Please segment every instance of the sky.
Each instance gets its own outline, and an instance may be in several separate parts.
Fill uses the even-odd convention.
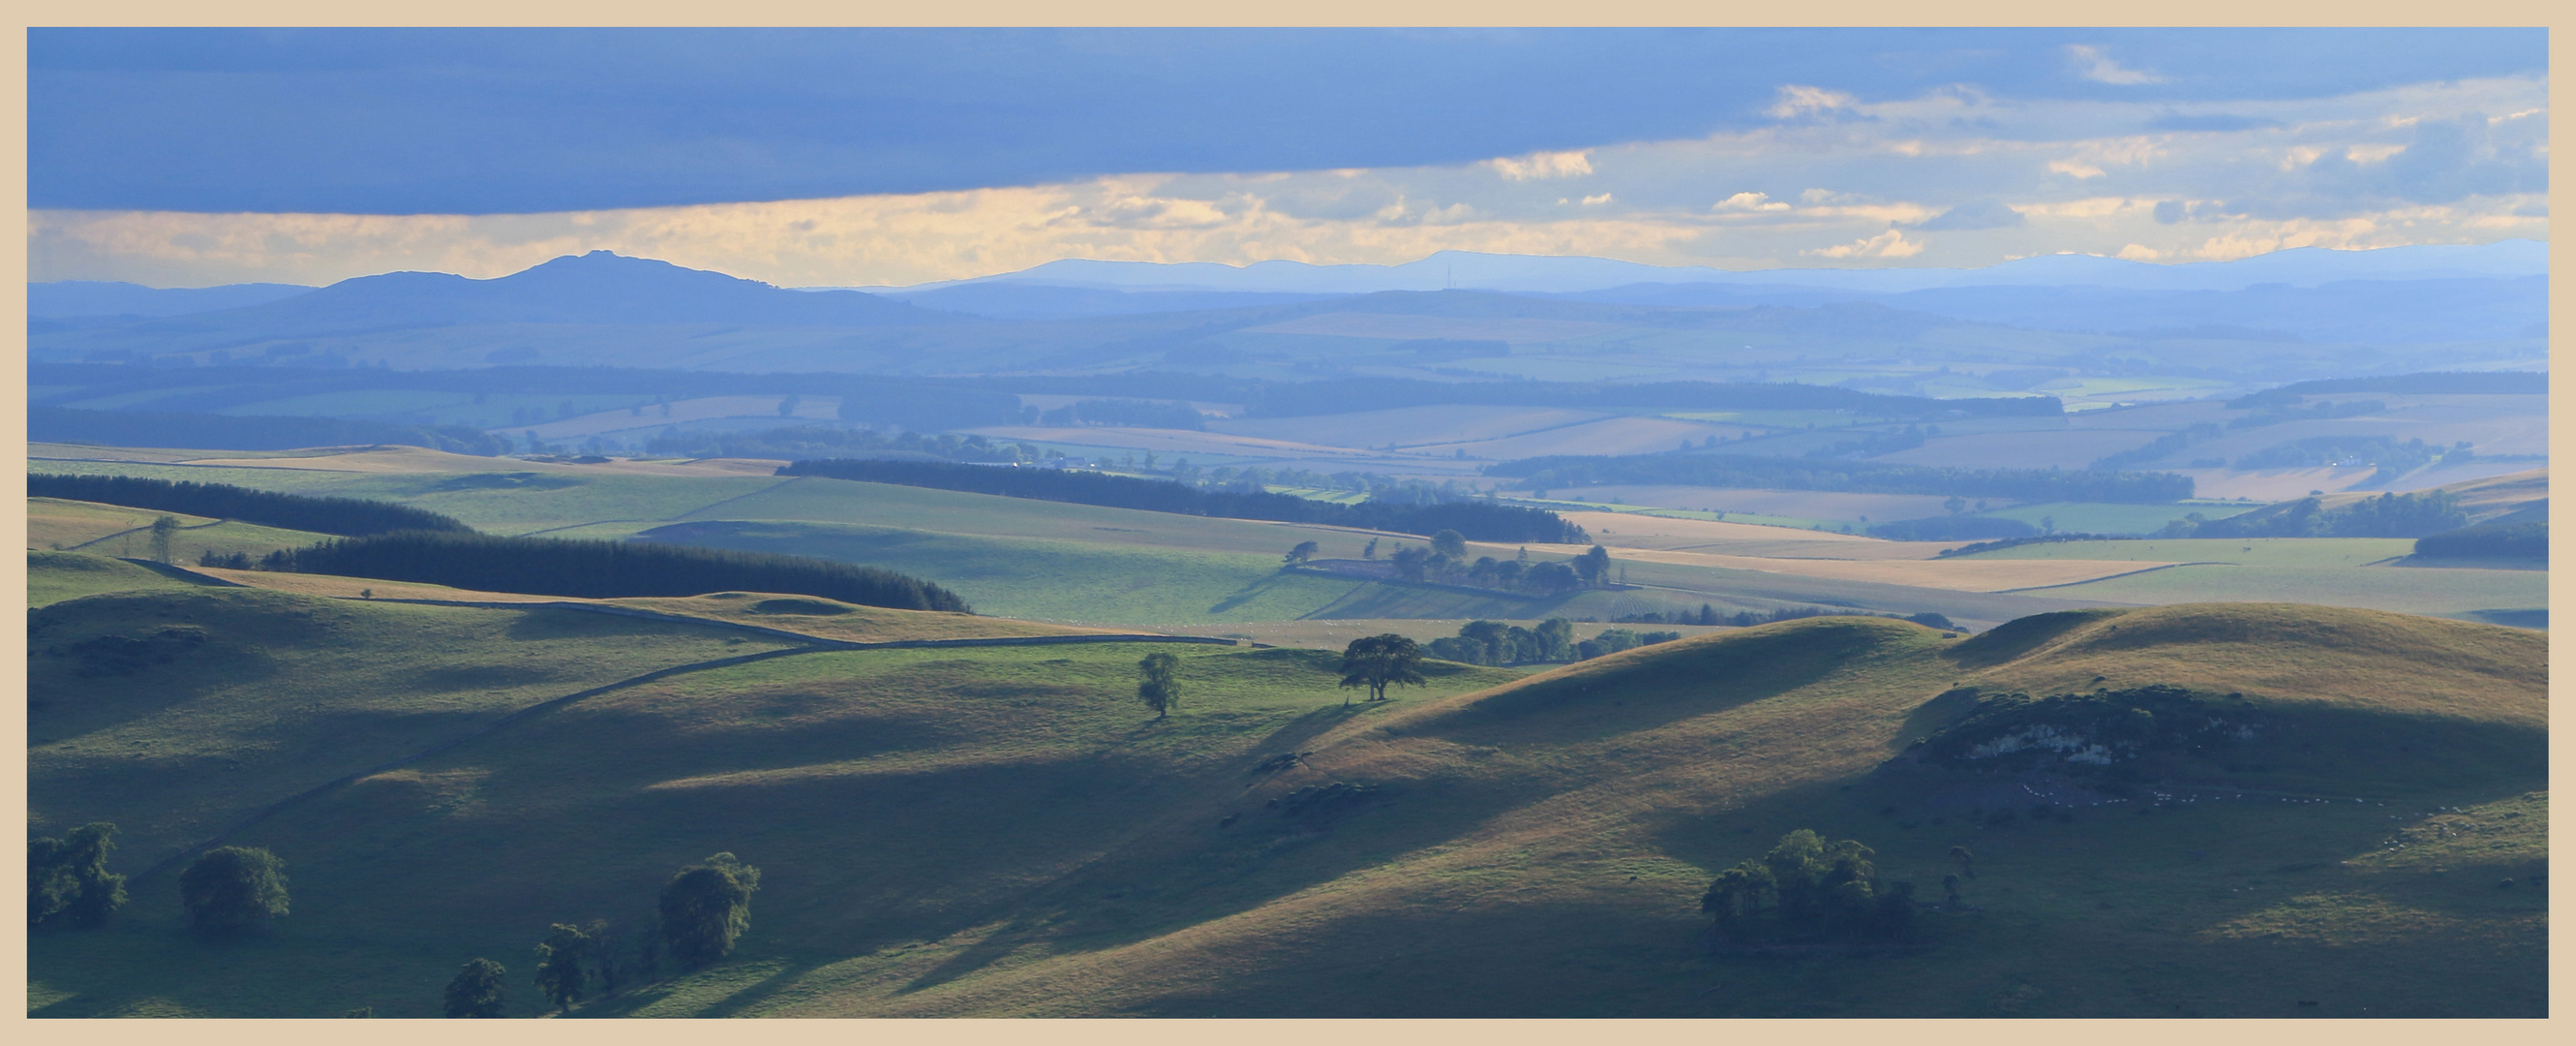
[[[1064,257],[1151,261],[1405,263],[1441,249],[1586,256],[1716,268],[1974,266],[2069,250],[2159,262],[2225,260],[2298,245],[2349,248],[2547,238],[2546,34],[2539,30],[35,30],[29,32],[30,277],[189,286],[261,281],[315,284],[402,268],[495,277],[562,255],[604,249],[793,286],[903,285],[1008,272]]]

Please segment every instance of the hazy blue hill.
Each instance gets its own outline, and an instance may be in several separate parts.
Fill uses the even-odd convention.
[[[523,325],[640,326],[678,325],[780,328],[863,328],[952,325],[974,320],[856,292],[799,292],[717,273],[601,251],[560,258],[505,277],[481,281],[444,273],[401,272],[349,279],[311,292],[256,305],[59,333],[35,332],[38,355],[97,352],[150,354],[240,348],[281,339],[370,337],[407,331]]]
[[[28,284],[28,313],[31,318],[120,317],[153,318],[259,305],[312,291],[308,286],[271,283],[248,283],[199,288],[153,288],[131,283],[75,280]]]
[[[1330,295],[1276,292],[1201,291],[1134,291],[1015,282],[958,284],[930,291],[888,296],[920,307],[998,320],[1053,320],[1103,316],[1196,311],[1293,304],[1316,300]]]
[[[715,272],[688,269],[667,262],[598,252],[564,257],[493,280],[474,280],[448,274],[405,272],[345,280],[293,301],[233,313],[224,320],[270,324],[356,320],[409,321],[428,323],[581,323],[585,324],[710,323],[797,326],[873,326],[949,323],[961,318],[857,292],[796,292]]]
[[[1735,272],[1700,266],[1658,266],[1599,258],[1507,255],[1445,250],[1404,265],[1317,265],[1288,261],[1266,261],[1240,267],[1204,262],[1170,264],[1068,258],[1011,273],[914,289],[1004,282],[1129,290],[1341,293],[1462,288],[1522,293],[1569,293],[1651,283],[1700,283],[1890,294],[1940,287],[1992,285],[2115,287],[2146,290],[2236,290],[2268,282],[2310,287],[2343,280],[2410,280],[2536,276],[2547,273],[2547,246],[2535,240],[2510,240],[2481,245],[2425,245],[2352,252],[2302,247],[2234,261],[2162,264],[2076,254],[2035,256],[1981,268],[1801,268]]]

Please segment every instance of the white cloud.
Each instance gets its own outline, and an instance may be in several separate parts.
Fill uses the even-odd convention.
[[[1767,115],[1781,119],[1788,119],[1804,114],[1854,108],[1858,100],[1850,94],[1814,87],[1797,85],[1785,85],[1778,89],[1778,101],[1766,110]]]
[[[1497,158],[1486,162],[1505,179],[1514,182],[1541,179],[1577,177],[1595,173],[1586,149],[1571,151],[1534,153],[1518,158]]]
[[[1582,205],[1588,207],[1607,205],[1613,201],[1613,194],[1609,193],[1584,196],[1581,201]]]
[[[1881,234],[1851,243],[1800,252],[1806,255],[1830,258],[1905,258],[1921,253],[1925,248],[1922,242],[1907,240],[1901,230],[1891,229]]]
[[[1718,212],[1776,212],[1791,210],[1791,205],[1785,202],[1771,201],[1766,194],[1759,192],[1738,192],[1713,205],[1711,209]]]
[[[2086,79],[2108,84],[2131,85],[2162,82],[2164,78],[2143,71],[2127,69],[2113,60],[2099,47],[2071,43],[2065,48],[2071,60],[2080,66],[2079,75]]]

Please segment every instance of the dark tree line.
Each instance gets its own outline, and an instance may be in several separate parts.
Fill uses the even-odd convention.
[[[952,433],[928,435],[913,430],[891,435],[868,429],[846,429],[817,426],[794,426],[756,431],[674,431],[656,435],[645,444],[649,454],[699,458],[776,458],[797,459],[862,456],[896,459],[1004,463],[1039,461],[1041,451],[1027,443],[996,443],[982,436],[962,436]]]
[[[1549,456],[1498,463],[1485,469],[1487,475],[1520,478],[1537,489],[1608,484],[1658,484],[1877,493],[1928,494],[2036,501],[2082,501],[2128,503],[2166,503],[2190,498],[2194,480],[2171,473],[2109,472],[2087,470],[1981,469],[1695,453],[1620,456]]]
[[[2542,372],[2494,371],[2490,372],[2429,372],[2401,375],[2304,381],[2257,392],[2230,401],[2227,406],[2234,409],[2296,403],[2304,396],[2339,393],[2462,394],[2547,394],[2548,375]]]
[[[309,447],[384,444],[411,446],[482,456],[498,455],[510,449],[507,441],[467,426],[404,425],[372,421],[300,416],[245,416],[205,413],[94,410],[38,406],[30,408],[28,434],[31,441],[136,447],[162,447],[240,450],[279,450]]]
[[[818,596],[855,604],[900,609],[972,613],[965,600],[938,585],[891,571],[813,558],[652,543],[505,537],[472,533],[409,531],[325,542],[311,547],[273,552],[261,561],[259,569],[429,583],[479,590],[592,598],[639,596],[691,596],[730,590]]]
[[[2494,557],[2546,560],[2548,556],[2548,525],[2544,520],[2516,523],[2489,523],[2425,536],[2416,541],[2413,554],[2427,558]]]
[[[29,495],[92,502],[218,518],[294,530],[353,537],[400,531],[471,531],[466,524],[445,515],[394,503],[351,498],[321,497],[268,492],[230,485],[115,476],[30,473],[27,478]]]
[[[1454,529],[1470,540],[1529,543],[1570,543],[1588,540],[1581,530],[1551,512],[1475,501],[1417,504],[1367,503],[1346,506],[1283,494],[1202,490],[1180,483],[1069,470],[988,467],[927,462],[835,459],[795,462],[778,470],[780,475],[813,476],[1199,516],[1320,524],[1421,534]]]
[[[2455,495],[2438,489],[2414,494],[2389,493],[2328,510],[2316,496],[2224,519],[2206,520],[2197,512],[2169,523],[2154,536],[2164,538],[2344,537],[2420,538],[2463,527],[2468,520]]]

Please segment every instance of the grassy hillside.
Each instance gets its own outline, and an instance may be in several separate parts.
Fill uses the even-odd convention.
[[[246,553],[255,558],[271,550],[297,547],[328,539],[328,535],[247,523],[86,502],[47,498],[28,498],[29,547],[83,552],[120,558],[138,558],[153,555],[150,527],[157,518],[169,514],[180,520],[180,528],[170,538],[171,561],[193,564],[203,552]]]
[[[1724,1015],[2343,1016],[2537,1015],[2544,1009],[2544,900],[2529,885],[2545,810],[2544,640],[2517,630],[2360,611],[2237,604],[2047,615],[1966,640],[1886,619],[1818,618],[1667,643],[1535,676],[1443,666],[1432,688],[1345,710],[1322,651],[1183,648],[1181,712],[1156,724],[1132,699],[1138,645],[802,654],[664,679],[564,706],[281,812],[241,835],[287,860],[296,906],[271,938],[209,943],[180,935],[168,878],[145,878],[116,927],[31,941],[31,1011],[37,1014],[427,1014],[457,962],[481,954],[510,964],[514,1013],[534,1014],[526,951],[554,920],[635,916],[677,864],[726,849],[765,869],[750,931],[732,960],[583,1007],[577,1015]],[[1907,745],[1964,713],[1957,686],[2042,693],[2151,683],[2238,695],[2268,730],[2235,754],[2126,791],[1907,765]],[[1888,876],[1937,885],[1954,844],[1976,851],[1969,912],[1925,913],[1925,952],[1787,959],[1706,954],[1697,899],[1711,874],[1799,826],[1869,842]],[[30,768],[42,826],[94,817],[154,826],[173,795],[271,793],[243,786],[343,726],[300,694],[245,688],[39,730],[66,752],[168,746],[92,796],[79,761],[54,756]],[[162,611],[283,615],[409,611],[230,592],[94,598],[55,608],[157,622]],[[336,684],[427,709],[408,662],[392,654],[337,670]],[[200,703],[268,732],[261,750],[182,722]],[[1341,808],[1268,805],[1336,780],[1373,789]],[[543,615],[482,612],[534,633]],[[40,665],[39,699],[70,683]],[[438,635],[449,650],[500,650]],[[2402,851],[2440,844],[2437,864]]]
[[[125,591],[176,591],[199,587],[205,583],[175,572],[166,573],[115,558],[87,553],[28,550],[28,604],[31,609],[78,597]]]

